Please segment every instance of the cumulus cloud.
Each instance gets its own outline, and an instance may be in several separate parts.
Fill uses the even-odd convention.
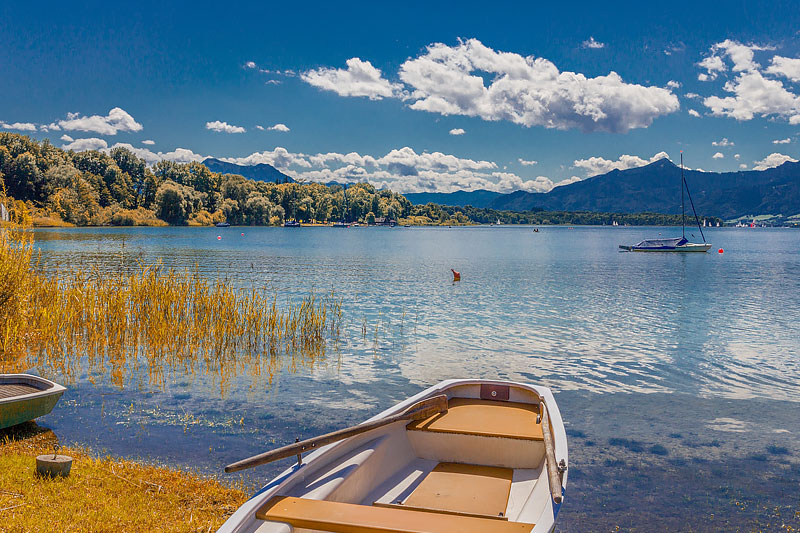
[[[280,123],[278,123],[266,129],[272,131],[285,132],[289,132],[290,128],[286,126],[287,125]]]
[[[83,138],[81,139],[77,139],[69,143],[62,146],[63,149],[68,150],[72,150],[77,152],[89,150],[99,150],[107,148],[108,146],[107,142],[103,139],[97,138]]]
[[[679,82],[674,80],[671,80],[667,82],[666,86],[669,88],[673,89],[677,89],[681,87],[683,85]]]
[[[7,123],[0,121],[0,128],[9,130],[26,131],[36,131],[36,125],[32,123],[14,122],[16,123]]]
[[[545,176],[526,178],[513,173],[500,171],[495,162],[465,158],[439,152],[417,152],[409,147],[394,149],[380,157],[352,152],[346,154],[333,152],[312,155],[292,152],[277,146],[274,150],[255,153],[246,157],[221,159],[233,163],[250,165],[260,163],[267,163],[281,169],[296,179],[319,182],[335,181],[341,183],[361,182],[366,181],[379,188],[386,187],[399,192],[450,192],[458,190],[484,189],[501,192],[520,190],[543,192],[550,190],[555,184]]]
[[[351,58],[346,61],[347,69],[329,68],[325,67],[300,73],[300,78],[307,83],[318,88],[334,92],[341,96],[366,97],[372,100],[377,100],[399,96],[402,91],[402,85],[390,82],[383,77],[381,71],[375,67],[368,61],[364,61],[358,58]]]
[[[721,139],[723,140],[717,141],[712,141],[712,146],[727,147],[734,146],[734,142],[733,142],[726,138]]]
[[[534,160],[526,160],[522,158],[518,158],[518,161],[521,165],[526,166],[532,166],[538,164],[538,161]]]
[[[119,107],[115,107],[109,111],[108,115],[104,116],[99,115],[85,116],[81,116],[77,113],[68,113],[66,120],[60,120],[57,124],[63,129],[69,131],[79,131],[92,132],[103,135],[115,135],[119,132],[137,132],[143,129],[142,125],[136,121],[131,115]]]
[[[717,152],[711,157],[714,159],[720,159],[724,158],[724,154],[720,153],[722,152]]]
[[[244,68],[251,69],[256,69],[257,67],[256,63],[253,61],[248,61],[244,64]]]
[[[757,116],[764,117],[778,116],[787,119],[790,124],[800,124],[800,96],[785,86],[781,80],[764,76],[769,75],[784,77],[795,82],[794,74],[800,74],[800,60],[774,55],[770,66],[764,70],[755,59],[755,52],[773,50],[773,46],[747,45],[729,39],[712,46],[709,56],[699,63],[700,67],[706,69],[706,73],[700,73],[708,79],[715,79],[719,74],[727,72],[729,63],[733,77],[724,84],[723,89],[729,95],[725,96],[712,95],[703,100],[704,105],[710,109],[712,115],[734,118],[741,121],[750,120]]]
[[[466,133],[464,129],[460,128],[454,128],[449,131],[449,134],[455,136],[463,135]]]
[[[247,131],[244,127],[232,125],[222,121],[214,121],[212,122],[207,122],[205,126],[207,130],[211,130],[216,132],[231,133],[243,133]]]
[[[693,109],[689,109],[688,112],[688,114],[694,117],[698,118],[701,116],[700,113]]]
[[[791,143],[791,138],[786,138],[784,139],[777,139],[772,141],[772,144],[787,144]]]
[[[583,41],[582,47],[588,49],[601,49],[605,47],[605,43],[600,42],[595,40],[593,36],[589,36],[591,37],[587,40]]]
[[[147,145],[154,145],[155,143],[155,141],[151,140],[142,140],[141,143]]]
[[[742,163],[740,165],[739,163],[739,168],[742,169],[747,169],[749,165]]]
[[[264,131],[265,129],[264,127],[260,125],[256,125],[255,128],[261,131]]]
[[[66,134],[62,135],[59,139],[65,142],[73,142],[74,140],[72,137]]]
[[[800,82],[800,58],[788,58],[776,55],[772,58],[770,66],[766,69],[766,73],[784,77],[793,82]]]
[[[772,153],[761,160],[755,162],[754,170],[764,170],[779,166],[786,162],[797,162],[797,160],[787,155],[778,153]]]
[[[659,116],[677,111],[679,107],[678,99],[669,89],[625,83],[617,73],[591,78],[579,73],[559,71],[555,65],[546,59],[492,50],[474,38],[451,47],[440,43],[430,44],[423,55],[406,61],[400,68],[400,79],[412,89],[409,97],[412,109],[448,115],[476,116],[489,121],[505,120],[528,127],[535,126],[562,129],[579,128],[585,131],[625,132],[634,128],[647,127]],[[489,78],[489,86],[485,85],[484,78]]]
[[[109,151],[114,148],[121,147],[129,150],[139,157],[145,160],[149,166],[160,161],[172,161],[182,163],[187,163],[191,162],[202,161],[206,157],[195,153],[191,150],[183,148],[177,148],[173,151],[169,152],[154,152],[146,148],[135,147],[128,143],[117,143],[106,150]]]
[[[642,158],[638,156],[623,154],[616,160],[610,160],[599,157],[592,157],[585,159],[580,159],[573,162],[574,167],[583,169],[588,177],[606,173],[615,170],[624,170],[632,168],[641,167],[664,158],[669,158],[668,154],[662,151],[647,159]]]
[[[734,159],[739,160],[741,156],[738,153],[733,155]]]

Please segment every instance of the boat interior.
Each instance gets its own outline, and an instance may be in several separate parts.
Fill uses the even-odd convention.
[[[45,381],[22,375],[8,375],[6,376],[0,376],[0,399],[22,396],[43,391],[53,387],[51,383]]]
[[[448,397],[448,410],[421,420],[396,422],[383,428],[343,441],[298,470],[277,492],[256,511],[258,533],[314,532],[318,531],[356,533],[385,531],[408,532],[529,532],[551,503],[538,395],[529,389],[511,385],[459,384],[445,391]]]

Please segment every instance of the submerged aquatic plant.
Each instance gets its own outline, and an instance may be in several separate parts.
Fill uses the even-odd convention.
[[[71,380],[80,375],[109,376],[112,383],[122,388],[131,377],[147,378],[150,386],[163,387],[167,373],[210,374],[218,377],[223,394],[232,377],[245,374],[270,381],[283,367],[291,371],[312,366],[324,359],[328,341],[339,342],[342,314],[341,303],[333,293],[319,298],[314,292],[297,302],[280,303],[276,293],[263,290],[237,288],[224,280],[208,280],[195,270],[180,271],[157,265],[143,266],[126,273],[47,271],[34,251],[32,234],[19,226],[0,230],[0,372],[13,372],[35,367],[45,375],[59,375]]]

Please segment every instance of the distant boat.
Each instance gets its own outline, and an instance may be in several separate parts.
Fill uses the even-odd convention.
[[[471,379],[446,381],[429,388],[361,424],[266,452],[227,466],[225,472],[232,472],[282,459],[296,459],[296,463],[268,483],[229,518],[217,533],[271,533],[296,531],[429,533],[454,532],[552,532],[566,492],[568,465],[567,434],[552,392],[546,387],[507,382]]]
[[[0,374],[0,430],[9,427],[32,420],[50,413],[66,389],[62,386],[46,379],[36,376],[25,374]]]
[[[226,222],[218,222],[220,223],[216,223],[216,227],[224,228],[226,227],[230,227],[231,225],[230,223]]]
[[[297,227],[301,227],[301,223],[295,220],[289,220],[284,223],[284,227],[291,227],[293,228]]]
[[[349,228],[350,226],[351,225],[345,222],[341,221],[339,222],[334,222],[332,226],[332,227],[337,228]]]
[[[681,150],[681,188],[682,210],[682,237],[678,238],[658,239],[647,239],[642,241],[635,245],[620,245],[619,248],[625,251],[640,252],[706,252],[711,248],[711,244],[706,243],[700,222],[695,210],[691,196],[683,172],[683,156]],[[687,240],[685,236],[685,217],[684,188],[689,197],[698,228],[703,238],[703,243],[692,243]]]

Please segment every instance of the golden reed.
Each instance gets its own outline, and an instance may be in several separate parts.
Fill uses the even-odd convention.
[[[32,234],[16,223],[0,230],[0,372],[13,372],[35,367],[44,375],[63,376],[68,380],[84,374],[90,376],[109,376],[112,383],[121,387],[134,378],[141,383],[146,378],[150,386],[163,387],[168,373],[179,375],[210,374],[218,376],[222,393],[232,378],[243,373],[269,381],[284,368],[290,371],[313,366],[324,359],[328,340],[338,343],[342,319],[341,301],[331,295],[319,297],[313,293],[296,303],[279,304],[277,294],[251,289],[238,289],[223,281],[206,279],[196,271],[178,271],[157,265],[140,267],[132,273],[58,272],[45,274],[40,258],[34,251]]]

